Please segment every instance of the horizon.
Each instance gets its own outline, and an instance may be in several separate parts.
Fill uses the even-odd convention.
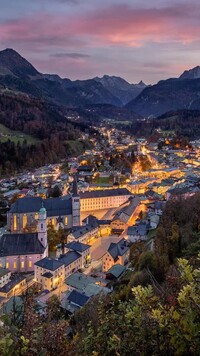
[[[132,0],[102,0],[100,5],[91,0],[87,0],[83,3],[79,0],[37,0],[33,3],[28,0],[18,0],[16,4],[13,0],[9,0],[2,5],[2,11],[0,15],[0,26],[1,36],[0,49],[12,48],[31,63],[40,73],[57,74],[62,78],[68,78],[72,80],[84,80],[105,75],[121,77],[130,83],[138,84],[141,80],[146,84],[155,84],[161,80],[179,77],[184,71],[195,67],[199,65],[200,44],[199,35],[200,26],[199,22],[200,4],[195,0],[189,5],[187,1],[181,0],[170,1],[153,0],[151,5],[146,5],[145,1]]]

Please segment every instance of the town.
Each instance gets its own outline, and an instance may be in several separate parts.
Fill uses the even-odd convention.
[[[125,276],[128,271],[134,271],[134,252],[139,245],[143,251],[153,251],[156,232],[167,201],[190,197],[200,192],[200,141],[184,142],[175,140],[173,133],[160,132],[160,137],[155,141],[133,137],[124,130],[110,127],[102,123],[99,128],[100,139],[83,134],[82,138],[90,141],[91,148],[79,155],[66,158],[59,163],[21,172],[12,177],[4,177],[0,182],[1,205],[0,206],[0,303],[1,313],[6,313],[16,302],[20,304],[20,297],[30,289],[35,291],[34,298],[41,313],[45,313],[46,303],[53,295],[59,299],[61,307],[68,315],[72,315],[97,295],[112,293],[116,282]]]

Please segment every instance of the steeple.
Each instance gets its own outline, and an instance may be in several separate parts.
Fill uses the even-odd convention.
[[[80,197],[78,193],[77,178],[77,177],[78,176],[74,175],[73,187],[72,192],[72,225],[75,226],[79,226],[80,224]]]
[[[77,176],[78,175],[74,174],[73,186],[72,191],[72,196],[78,196],[78,187],[77,180]]]
[[[38,226],[38,238],[41,243],[45,248],[46,249],[46,253],[48,256],[48,250],[47,233],[47,222],[46,224],[47,213],[43,203],[42,202],[42,206],[40,210],[39,209]]]

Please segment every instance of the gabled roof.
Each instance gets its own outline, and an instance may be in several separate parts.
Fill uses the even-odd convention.
[[[90,298],[87,296],[74,290],[69,294],[69,295],[67,299],[72,303],[79,306],[80,307],[84,306]]]
[[[81,256],[78,252],[74,251],[71,251],[65,254],[61,255],[60,254],[59,261],[61,262],[66,266],[70,265],[72,263],[81,257]]]
[[[5,234],[0,237],[0,256],[9,256],[18,255],[39,254],[43,254],[43,253],[45,249],[44,247],[38,239],[38,237],[37,233],[24,233],[20,234]]]
[[[49,279],[53,277],[53,274],[50,272],[46,272],[41,276]]]
[[[49,258],[47,257],[44,258],[39,261],[35,263],[35,265],[48,270],[53,271],[54,271],[63,265],[64,263],[58,260]]]
[[[122,239],[117,243],[111,243],[108,249],[109,254],[113,257],[114,260],[117,260],[119,256],[123,256],[129,249],[128,245],[127,247],[127,242],[124,238]]]
[[[106,275],[110,274],[114,276],[115,278],[119,278],[126,269],[125,267],[119,264],[117,264],[113,266],[106,272]]]
[[[71,242],[65,245],[66,248],[79,252],[83,252],[91,247],[90,245],[85,244],[78,242],[75,241]]]
[[[81,226],[75,227],[73,228],[71,233],[75,239],[77,239],[91,231],[97,228],[97,225],[96,224],[92,225],[94,224],[90,224],[85,226]]]

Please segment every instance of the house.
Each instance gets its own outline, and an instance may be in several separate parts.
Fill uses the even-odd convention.
[[[20,275],[12,279],[6,284],[2,287],[0,289],[0,297],[8,298],[9,297],[14,296],[16,292],[22,291],[26,286],[26,278],[22,275]]]
[[[65,254],[71,251],[74,251],[80,254],[82,259],[81,264],[82,267],[90,261],[91,257],[91,246],[86,244],[85,244],[75,241],[69,243],[64,245],[64,254]],[[57,257],[59,257],[62,253],[62,247],[60,244],[57,250]]]
[[[11,275],[11,271],[7,269],[1,267],[0,270],[0,288],[2,287],[9,282]]]
[[[79,242],[85,244],[89,244],[91,240],[98,237],[98,224],[94,223],[90,224],[88,224],[84,226],[77,226],[73,228],[72,228],[71,232],[68,236],[68,242],[75,242],[73,241]]]
[[[60,286],[64,283],[65,275],[65,267],[64,263],[58,260],[46,257],[35,263],[34,278],[36,282],[42,285],[43,289],[51,290]]]
[[[111,220],[106,220],[100,219],[100,220],[96,218],[96,217],[92,215],[88,215],[82,222],[83,226],[90,225],[96,225],[98,228],[98,235],[101,236],[110,235],[111,231],[110,224],[111,224]]]
[[[113,265],[118,264],[122,265],[123,266],[127,264],[129,260],[130,253],[130,249],[126,240],[127,239],[122,238],[119,242],[115,243],[111,243],[107,251],[103,257],[103,261],[102,270],[103,272],[107,272]]]
[[[39,260],[43,258],[48,255],[47,233],[46,216],[46,210],[43,206],[39,211],[38,215],[37,232],[35,233],[23,233],[3,234],[0,238],[0,267],[8,269],[13,273],[30,272],[34,271],[34,264]]]
[[[147,239],[147,235],[150,227],[150,225],[145,222],[141,221],[143,222],[140,222],[136,225],[135,225],[128,227],[127,232],[127,237],[128,241],[133,242],[131,243],[138,241],[145,240]]]
[[[140,209],[140,197],[137,196],[133,198],[130,198],[129,202],[125,204],[116,212],[111,222],[111,229],[114,234],[121,234],[130,223],[131,225],[131,220],[132,220],[134,216],[137,212],[137,210],[139,215]]]
[[[156,229],[159,223],[160,217],[159,215],[155,214],[150,216],[149,217],[149,222],[151,229]]]
[[[126,271],[126,267],[123,266],[119,264],[117,264],[113,266],[106,272],[106,278],[109,279],[116,280],[120,278],[124,273]]]

